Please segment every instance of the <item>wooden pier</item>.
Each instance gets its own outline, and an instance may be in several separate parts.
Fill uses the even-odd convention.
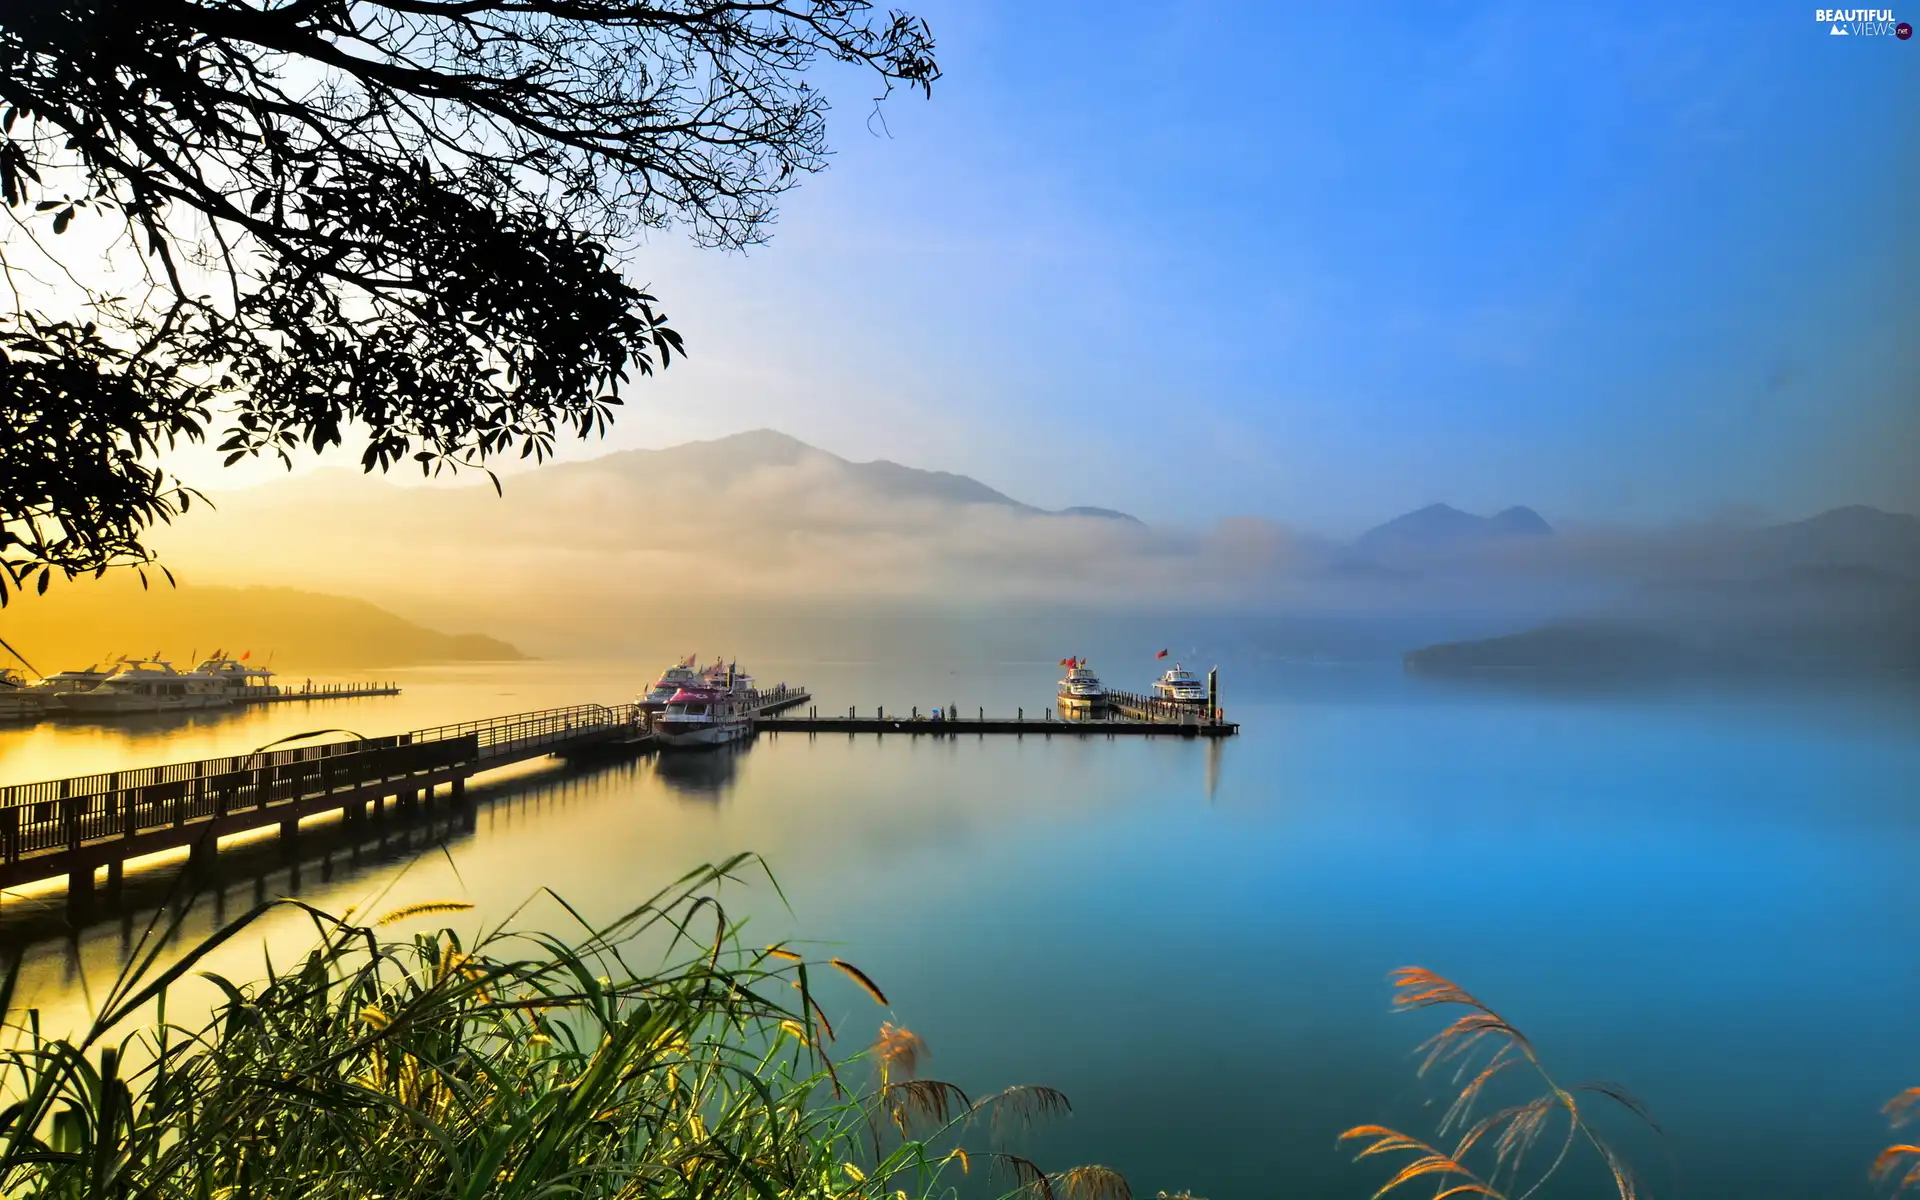
[[[1238,735],[1240,725],[1220,719],[1209,719],[1206,710],[1171,706],[1150,718],[1120,717],[1071,719],[1056,715],[1050,707],[1031,717],[1019,709],[1014,717],[988,716],[981,709],[971,716],[956,714],[949,707],[922,714],[916,707],[907,718],[877,710],[865,717],[850,709],[846,715],[821,716],[811,709],[808,715],[766,718],[756,721],[756,732],[912,734],[938,736],[969,734],[1095,736],[1108,735],[1222,738]]]
[[[191,864],[210,862],[222,837],[278,827],[280,837],[292,840],[306,817],[337,811],[348,821],[377,819],[388,801],[401,810],[432,806],[440,796],[456,807],[465,803],[465,781],[474,774],[528,759],[595,748],[610,743],[646,749],[644,714],[635,706],[582,705],[420,730],[397,736],[346,741],[0,788],[0,888],[67,876],[69,908],[83,912],[91,906],[97,869],[106,866],[108,890],[118,889],[127,859],[189,846]]]
[[[262,691],[261,695],[237,697],[235,703],[248,704],[342,699],[358,697],[399,695],[401,690],[397,683],[359,683],[307,684],[299,688],[281,687],[271,692]]]
[[[190,868],[209,864],[224,837],[277,829],[280,838],[291,844],[305,818],[337,812],[347,822],[379,819],[388,803],[399,811],[466,806],[466,780],[481,772],[544,756],[583,757],[642,754],[654,749],[646,713],[636,705],[575,705],[390,735],[0,787],[0,889],[65,876],[70,910],[82,914],[92,907],[98,869],[105,867],[108,891],[119,890],[127,859],[188,847]],[[1240,726],[1224,720],[1219,709],[1163,704],[1145,697],[1129,697],[1117,717],[1065,720],[1046,708],[1033,717],[1018,709],[1014,717],[962,716],[947,708],[903,718],[877,709],[868,717],[851,708],[846,716],[786,715],[812,698],[804,688],[782,686],[755,694],[756,732],[932,735],[1159,736],[1217,739],[1236,735]],[[319,698],[296,692],[284,698]]]

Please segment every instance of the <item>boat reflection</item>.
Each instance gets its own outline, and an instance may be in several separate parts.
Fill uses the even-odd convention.
[[[740,759],[753,743],[750,739],[717,746],[708,751],[656,755],[653,761],[653,775],[672,790],[688,797],[716,803],[728,793],[736,781]]]

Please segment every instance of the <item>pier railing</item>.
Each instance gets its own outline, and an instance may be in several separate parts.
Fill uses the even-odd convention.
[[[144,832],[326,794],[336,790],[475,762],[477,758],[476,738],[472,734],[416,744],[396,737],[196,761],[0,789],[0,852],[8,863],[39,850],[72,849],[97,838],[132,837]]]
[[[459,767],[485,768],[488,764],[538,755],[544,748],[564,748],[610,736],[632,727],[641,716],[635,706],[581,705],[423,729],[404,734],[214,758],[0,787],[0,859],[10,863],[40,850],[71,849],[98,838],[123,837],[287,802],[325,796],[337,790]]]
[[[642,723],[642,714],[636,705],[613,705],[587,704],[539,711],[513,716],[432,727],[404,735],[416,743],[475,737],[480,761],[525,752],[544,746],[578,742],[597,733],[619,731]]]
[[[1171,724],[1201,724],[1216,723],[1222,715],[1212,711],[1206,704],[1195,705],[1166,700],[1159,697],[1120,691],[1108,691],[1108,706],[1132,719]]]

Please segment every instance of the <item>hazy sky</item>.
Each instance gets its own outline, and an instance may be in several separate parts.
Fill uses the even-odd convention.
[[[692,359],[637,387],[610,445],[570,449],[569,458],[772,426],[840,454],[964,472],[1034,504],[1109,504],[1155,520],[1201,521],[1246,512],[1342,534],[1436,499],[1481,511],[1526,502],[1556,521],[1693,518],[1751,504],[1786,517],[1854,501],[1920,512],[1920,210],[1920,40],[1832,36],[1802,4],[1331,4],[912,0],[934,27],[946,73],[930,103],[900,95],[870,122],[866,79],[836,77],[835,165],[788,198],[772,244],[743,256],[698,250],[662,235],[633,260],[687,338]]]

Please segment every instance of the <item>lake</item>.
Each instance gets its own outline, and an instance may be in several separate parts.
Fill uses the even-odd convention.
[[[1030,1148],[1049,1168],[1099,1161],[1125,1172],[1137,1194],[1369,1196],[1387,1173],[1335,1144],[1342,1128],[1377,1121],[1429,1136],[1443,1089],[1415,1078],[1413,1048],[1442,1023],[1438,1014],[1393,1015],[1386,972],[1417,963],[1457,979],[1526,1030],[1559,1078],[1616,1080],[1647,1101],[1667,1137],[1623,1136],[1654,1196],[1869,1196],[1868,1163],[1889,1139],[1879,1106],[1920,1076],[1910,997],[1920,972],[1913,866],[1920,848],[1920,702],[1901,691],[1535,693],[1406,679],[1395,655],[1437,632],[1404,623],[1056,617],[1023,622],[970,618],[868,625],[765,621],[703,645],[650,625],[634,662],[496,664],[396,672],[403,695],[201,717],[37,726],[0,733],[0,782],[245,751],[288,734],[328,727],[372,734],[583,701],[626,701],[680,653],[733,651],[762,682],[806,682],[822,710],[1047,707],[1061,656],[1085,653],[1110,684],[1144,690],[1163,645],[1190,668],[1221,667],[1223,703],[1244,732],[1221,746],[1174,739],[766,736],[738,751],[586,768],[535,766],[475,787],[476,821],[435,843],[288,866],[256,853],[198,905],[194,931],[289,890],[324,907],[464,898],[480,909],[452,920],[469,928],[553,887],[589,914],[612,916],[695,865],[749,849],[766,856],[792,911],[764,886],[728,893],[755,942],[798,935],[865,968],[933,1051],[930,1072],[976,1093],[1027,1081],[1060,1087],[1076,1110]],[[57,1023],[85,1012],[87,984],[111,972],[131,924],[110,918],[71,937],[43,937],[57,892],[6,897],[0,931],[29,947],[24,996]],[[849,1048],[889,1016],[849,995],[834,1014]],[[1605,1195],[1599,1170],[1580,1161],[1552,1196]],[[278,959],[304,943],[291,914],[262,931]],[[236,974],[259,962],[261,936],[217,960]]]

